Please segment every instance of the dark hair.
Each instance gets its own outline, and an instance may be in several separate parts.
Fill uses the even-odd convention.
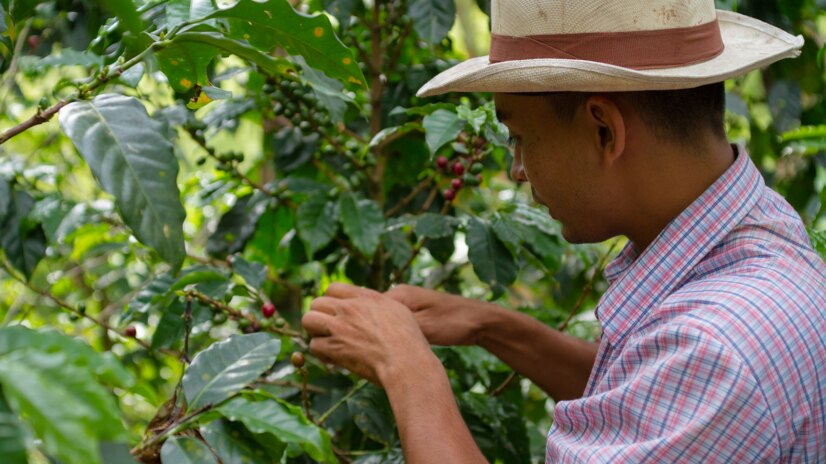
[[[724,122],[725,94],[724,84],[721,82],[690,89],[610,93],[605,95],[614,95],[626,100],[638,111],[641,118],[660,140],[691,145],[704,138],[705,133],[710,132],[716,137],[726,138]],[[558,117],[564,121],[571,121],[577,111],[593,93],[573,92],[555,92],[545,94],[551,101],[551,105]]]

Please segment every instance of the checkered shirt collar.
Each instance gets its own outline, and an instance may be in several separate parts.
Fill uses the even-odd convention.
[[[617,344],[630,332],[647,318],[651,309],[685,282],[691,271],[748,213],[756,203],[765,184],[760,173],[743,148],[736,147],[738,155],[732,166],[699,197],[672,221],[641,254],[633,243],[629,242],[615,259],[606,268],[605,275],[611,285],[598,304],[596,312],[606,338],[613,344]]]

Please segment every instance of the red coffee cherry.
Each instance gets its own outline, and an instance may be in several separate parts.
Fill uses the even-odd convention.
[[[462,179],[458,178],[454,178],[453,180],[452,178],[451,185],[453,190],[457,191],[461,189],[463,185],[463,183]]]
[[[444,156],[439,156],[436,160],[436,164],[439,169],[444,169],[447,167],[448,163],[448,159]]]
[[[130,325],[125,328],[124,333],[127,337],[135,338],[137,334],[137,330],[136,330],[135,326]]]
[[[272,302],[267,302],[262,305],[262,306],[261,310],[262,314],[265,318],[269,318],[273,316],[275,314],[276,310],[275,306]]]
[[[460,176],[464,173],[465,169],[464,165],[460,162],[457,161],[452,167],[452,170],[455,175]]]
[[[443,193],[444,198],[448,201],[452,201],[455,197],[456,193],[453,189],[446,189]]]

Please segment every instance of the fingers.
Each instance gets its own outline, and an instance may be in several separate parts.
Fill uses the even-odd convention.
[[[325,296],[347,299],[348,298],[373,297],[380,294],[379,292],[369,289],[352,285],[337,283],[333,283],[328,286]]]
[[[324,296],[313,299],[310,306],[311,311],[319,311],[331,315],[335,315],[339,312],[339,308],[342,306],[342,302],[339,299],[327,296]]]
[[[336,316],[320,311],[310,311],[303,316],[302,321],[303,326],[312,337],[329,337],[332,333],[331,326],[334,322]]]

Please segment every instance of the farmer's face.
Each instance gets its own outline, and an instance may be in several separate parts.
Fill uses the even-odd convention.
[[[550,106],[548,97],[510,94],[495,94],[495,102],[499,118],[509,129],[513,145],[513,162],[510,175],[515,181],[530,183],[535,201],[548,207],[551,216],[561,222],[563,236],[572,243],[596,242],[606,239],[610,234],[602,220],[606,203],[601,197],[600,178],[605,174],[601,168],[598,151],[593,143],[594,135],[581,114],[575,114],[571,122],[560,119]]]

